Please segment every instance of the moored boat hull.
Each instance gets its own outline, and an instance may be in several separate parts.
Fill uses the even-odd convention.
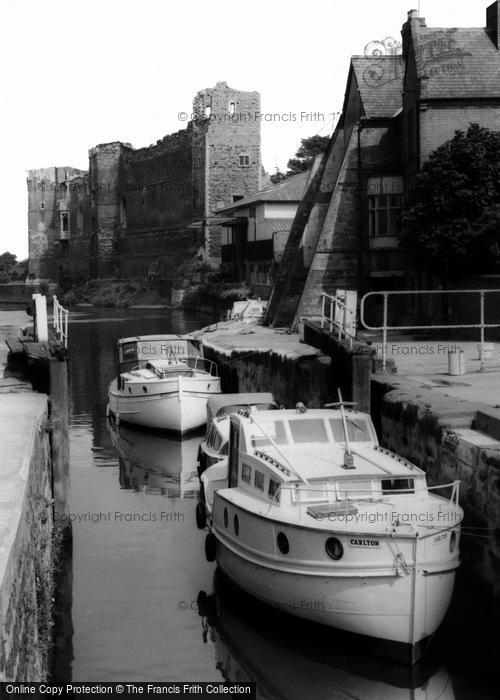
[[[367,577],[357,576],[337,578],[333,576],[315,575],[303,576],[253,563],[217,539],[217,562],[223,572],[244,591],[272,607],[304,619],[351,633],[393,644],[399,650],[392,655],[413,663],[418,661],[428,642],[443,620],[452,596],[454,581],[454,571],[427,576],[417,572],[418,581],[414,581],[414,575]],[[413,604],[414,588],[420,591]]]
[[[109,410],[119,421],[149,428],[174,431],[183,434],[196,429],[204,425],[206,421],[206,404],[209,397],[214,394],[220,393],[220,379],[212,377],[206,378],[183,378],[181,383],[176,379],[147,386],[149,393],[143,396],[138,395],[128,396],[119,391],[115,379],[110,385],[108,394],[109,400]]]

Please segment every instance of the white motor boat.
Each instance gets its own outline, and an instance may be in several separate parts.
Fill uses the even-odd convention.
[[[414,465],[379,445],[369,414],[345,409],[342,403],[335,409],[305,409],[257,412],[250,409],[246,415],[230,415],[229,457],[207,469],[202,475],[209,530],[205,545],[207,559],[216,561],[224,573],[241,588],[267,604],[303,618],[398,645],[397,656],[415,662],[446,614],[452,595],[455,571],[459,565],[459,536],[463,512],[458,503],[458,482],[440,487],[427,486],[425,473]],[[449,489],[449,498],[435,494],[437,488]]]
[[[183,434],[204,425],[206,421],[206,405],[209,397],[222,391],[216,365],[203,357],[203,349],[199,340],[192,336],[169,335],[126,337],[118,341],[118,377],[110,383],[108,394],[108,411],[118,424],[122,421],[149,428],[169,430]]]

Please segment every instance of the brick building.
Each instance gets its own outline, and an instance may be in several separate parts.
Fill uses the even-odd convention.
[[[355,289],[362,293],[370,290],[415,288],[427,285],[430,281],[419,278],[412,262],[397,243],[401,227],[401,208],[412,177],[433,150],[454,136],[456,130],[465,130],[474,122],[490,129],[500,130],[500,4],[498,0],[487,8],[485,28],[432,28],[412,10],[402,28],[402,44],[396,54],[392,45],[385,54],[382,42],[373,55],[355,56],[351,59],[342,114],[323,159],[298,208],[271,297],[266,320],[276,325],[297,324],[299,317],[318,314],[321,290],[332,293],[337,289]],[[305,252],[312,247],[314,251],[312,258]]]
[[[213,88],[200,91],[194,98],[192,119],[184,130],[165,137],[150,147],[135,149],[129,144],[118,142],[101,144],[89,150],[89,172],[67,167],[31,170],[28,177],[29,227],[29,272],[31,278],[58,281],[63,277],[143,277],[154,275],[170,282],[180,263],[201,249],[207,261],[216,267],[220,261],[220,228],[215,211],[258,190],[261,180],[260,122],[256,115],[261,112],[259,93],[237,91],[220,82]]]

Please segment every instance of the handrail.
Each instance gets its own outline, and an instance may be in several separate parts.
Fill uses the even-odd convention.
[[[62,341],[64,348],[67,348],[68,344],[68,322],[69,312],[59,302],[55,294],[53,297],[53,324],[58,340]]]
[[[438,290],[409,290],[375,291],[366,293],[362,298],[360,304],[360,321],[365,329],[373,331],[382,331],[382,370],[386,370],[387,348],[387,332],[393,330],[434,330],[468,328],[480,328],[480,370],[484,371],[484,358],[485,328],[500,328],[500,323],[485,323],[485,294],[499,293],[500,289],[467,289],[463,290],[451,289],[440,289]],[[423,295],[425,294],[447,294],[451,295],[458,294],[479,294],[479,322],[470,324],[439,324],[417,325],[388,325],[388,313],[389,297],[397,295]],[[365,303],[368,298],[377,295],[382,297],[383,301],[382,320],[382,325],[376,326],[369,325],[365,320]]]
[[[323,291],[321,295],[322,300],[321,321],[321,328],[324,328],[325,322],[329,325],[329,330],[332,334],[334,327],[337,331],[337,336],[339,340],[344,336],[349,341],[351,348],[353,340],[357,337],[345,329],[349,326],[354,325],[355,313],[352,309],[347,306],[343,297],[336,295],[331,295]],[[336,311],[338,310],[342,313],[342,318],[340,321],[336,319]],[[329,311],[327,315],[326,311],[326,307],[329,303]]]

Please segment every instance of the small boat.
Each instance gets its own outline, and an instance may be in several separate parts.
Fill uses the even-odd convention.
[[[189,335],[152,335],[123,338],[118,341],[118,377],[110,383],[108,394],[108,411],[118,424],[123,421],[147,428],[170,430],[182,434],[203,426],[206,421],[206,404],[209,397],[222,391],[216,365],[203,357],[203,347],[199,340]]]
[[[200,474],[208,467],[224,458],[227,454],[229,435],[229,415],[247,409],[251,406],[255,406],[257,410],[271,410],[279,408],[272,393],[268,392],[252,392],[248,393],[221,394],[210,397],[207,403],[207,421],[206,434],[200,445],[198,456]]]
[[[266,411],[230,415],[229,457],[207,469],[202,475],[208,528],[205,549],[208,560],[216,560],[223,572],[243,590],[271,606],[312,621],[396,645],[395,656],[415,663],[442,621],[450,603],[459,556],[458,543],[463,512],[458,503],[458,481],[441,487],[427,486],[425,473],[407,460],[379,446],[370,415],[350,409],[342,401],[333,408],[307,410],[301,403],[296,410]],[[449,488],[449,498],[434,494],[438,488]],[[198,527],[204,523],[197,510]]]

